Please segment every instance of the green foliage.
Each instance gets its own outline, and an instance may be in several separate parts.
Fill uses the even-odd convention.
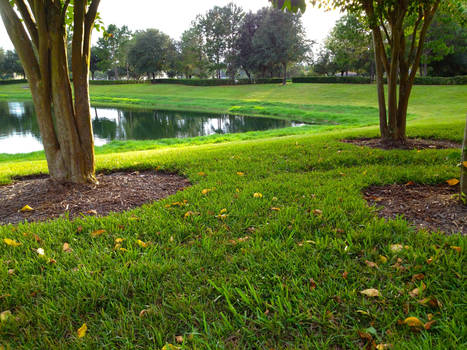
[[[278,84],[282,82],[282,78],[260,78],[262,79],[257,79],[253,82],[248,79],[228,80],[230,79],[155,79],[150,81],[154,84],[176,84],[194,86],[213,86],[236,85],[240,85],[256,83],[257,84]]]
[[[148,80],[94,80],[89,82],[91,86],[92,85],[120,85],[139,84],[148,84],[151,82]]]
[[[370,77],[354,76],[312,76],[308,77],[296,77],[292,78],[292,83],[329,83],[331,84],[336,83],[359,84],[371,84],[371,81]]]

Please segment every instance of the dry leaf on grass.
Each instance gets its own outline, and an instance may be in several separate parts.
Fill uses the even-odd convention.
[[[4,238],[3,240],[5,244],[9,245],[7,246],[17,247],[23,245],[15,240],[7,238]]]
[[[416,317],[407,317],[403,322],[403,323],[412,328],[420,328],[424,327],[424,325],[422,321],[421,321]]]
[[[99,236],[107,232],[105,231],[107,230],[102,229],[101,230],[97,230],[91,233],[91,236],[94,237],[94,238]]]
[[[455,186],[461,182],[457,179],[454,178],[446,181],[447,182],[449,186]]]
[[[77,334],[78,338],[82,338],[85,337],[86,334],[88,329],[86,323],[85,323],[77,330]]]
[[[372,289],[367,289],[359,292],[362,294],[369,297],[379,297],[381,296],[380,292],[376,289],[370,288]]]

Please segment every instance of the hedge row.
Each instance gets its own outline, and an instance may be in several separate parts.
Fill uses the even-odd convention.
[[[156,79],[151,81],[153,85],[154,84],[175,84],[195,86],[215,86],[238,85],[245,85],[252,84],[251,80],[245,79],[232,80],[228,79]],[[277,84],[282,83],[282,79],[278,78],[271,78],[267,79],[258,79],[253,83],[260,84]]]
[[[370,77],[352,76],[318,76],[316,77],[300,77],[292,78],[293,83],[334,83],[363,84],[367,84],[371,83]],[[441,77],[436,77],[427,76],[423,77],[416,77],[414,81],[414,85],[467,85],[467,76]]]
[[[0,85],[7,85],[21,83],[27,83],[27,80],[25,79],[13,79],[9,80],[0,80]]]
[[[132,84],[147,84],[150,82],[147,80],[91,80],[89,81],[90,85],[113,85]]]

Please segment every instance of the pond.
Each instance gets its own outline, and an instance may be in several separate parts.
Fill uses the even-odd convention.
[[[149,111],[108,108],[92,108],[93,125],[96,146],[101,146],[113,140],[152,140],[166,138],[183,138],[216,134],[237,133],[252,131],[258,131],[288,127],[302,126],[303,124],[278,119],[247,117],[242,116],[187,112]],[[42,150],[40,135],[32,102],[14,102],[0,101],[0,153],[25,153]]]

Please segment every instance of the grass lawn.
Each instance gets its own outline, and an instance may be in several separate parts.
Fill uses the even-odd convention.
[[[465,274],[467,240],[463,236],[417,231],[402,218],[386,221],[377,217],[375,208],[368,208],[360,192],[369,185],[413,182],[435,184],[459,175],[460,150],[386,151],[363,148],[338,142],[345,137],[377,135],[377,127],[356,128],[356,123],[353,128],[275,137],[258,135],[247,139],[231,139],[227,142],[165,147],[151,150],[102,153],[97,156],[98,169],[156,169],[184,174],[192,181],[193,186],[165,200],[128,212],[101,218],[85,218],[70,222],[64,219],[44,223],[0,226],[0,312],[9,310],[0,323],[0,349],[67,349],[161,349],[169,343],[184,349],[359,349],[366,344],[361,335],[370,334],[377,344],[392,344],[394,349],[460,349],[467,345]],[[375,107],[374,87],[350,85],[305,85],[214,88],[143,86],[93,87],[93,96],[138,98],[158,106],[152,94],[174,99],[206,102],[206,96],[228,109],[244,99],[255,99],[266,105],[272,103]],[[463,133],[467,87],[416,87],[410,111],[414,117],[409,126],[410,136],[433,137],[460,141]],[[47,170],[45,160],[5,159],[0,163],[0,182],[7,183],[12,176],[32,174]],[[400,322],[409,317],[416,317],[424,323],[435,320],[429,330],[415,330]],[[361,292],[370,288],[379,290],[379,297],[365,297]],[[88,329],[84,337],[78,338],[77,331],[85,323]],[[28,93],[15,86],[11,96]],[[14,240],[22,245],[5,245],[4,238]],[[69,243],[72,252],[63,252],[63,243]],[[106,230],[102,235],[92,235],[98,230]],[[44,256],[37,253],[38,247],[44,249]],[[8,89],[0,86],[0,96]],[[420,294],[411,297],[415,288]]]

